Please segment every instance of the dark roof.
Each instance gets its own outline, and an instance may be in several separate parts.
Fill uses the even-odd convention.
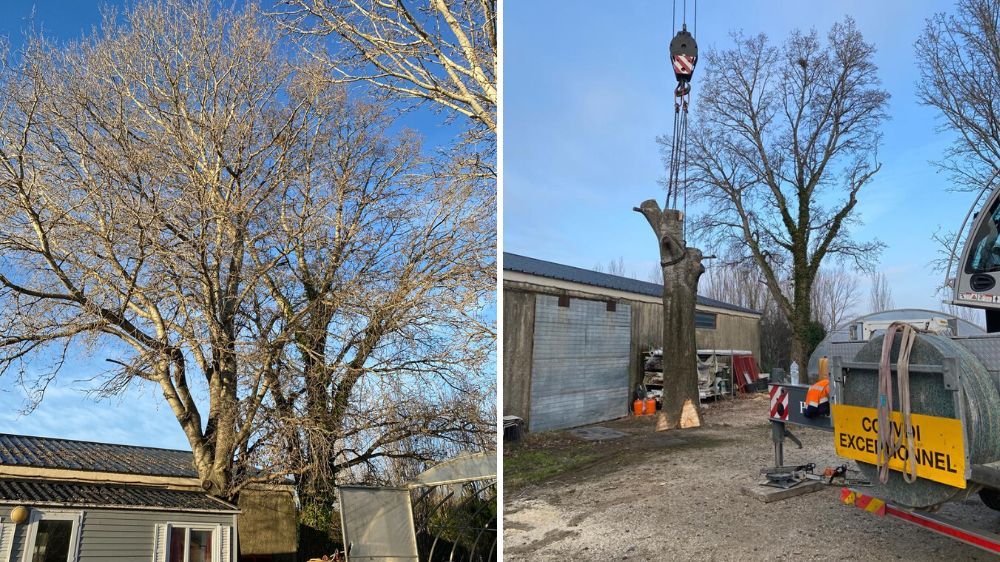
[[[503,269],[518,272],[605,288],[657,297],[662,295],[662,284],[652,283],[629,278],[546,261],[511,253],[503,252]],[[759,315],[758,311],[698,295],[696,303],[705,306]]]
[[[67,469],[140,475],[183,477],[199,477],[193,465],[193,456],[190,451],[186,451],[41,437],[0,434],[0,465],[25,466],[41,468]]]
[[[129,508],[145,508],[234,512],[239,510],[235,506],[197,491],[186,491],[131,485],[120,485],[30,480],[0,479],[0,502],[7,503],[48,504]]]

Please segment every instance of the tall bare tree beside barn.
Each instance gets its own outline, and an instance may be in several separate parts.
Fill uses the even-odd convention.
[[[794,32],[781,46],[772,45],[765,35],[734,35],[734,46],[707,54],[700,97],[695,101],[696,118],[690,130],[689,171],[693,171],[692,198],[709,210],[696,221],[699,231],[715,246],[737,248],[744,259],[757,264],[776,303],[792,327],[792,357],[800,364],[807,364],[807,337],[812,319],[812,289],[822,262],[832,257],[850,260],[860,267],[868,266],[880,249],[879,242],[853,240],[849,228],[856,220],[855,210],[860,194],[881,166],[875,158],[889,95],[879,87],[874,51],[849,18],[831,27],[824,44],[816,33]],[[789,296],[781,288],[784,271],[792,284]]]

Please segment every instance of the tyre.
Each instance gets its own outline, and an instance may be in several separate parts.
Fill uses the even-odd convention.
[[[993,510],[1000,511],[1000,490],[992,488],[984,488],[979,491],[979,495],[984,504]]]

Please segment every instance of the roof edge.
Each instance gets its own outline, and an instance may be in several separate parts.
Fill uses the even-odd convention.
[[[191,450],[185,449],[174,449],[158,447],[97,441],[73,439],[40,435],[29,435],[4,432],[0,432],[0,436],[5,436],[28,439],[41,439],[65,442],[93,445],[99,445],[128,448],[172,452],[189,454],[193,454]]]
[[[191,490],[181,490],[158,486],[112,483],[103,484],[95,482],[83,482],[68,480],[0,477],[0,479],[12,482],[37,483],[73,486],[117,488],[136,488],[134,489],[197,495],[220,505],[219,509],[167,507],[157,506],[105,504],[101,503],[71,502],[65,502],[41,500],[30,500],[32,505],[70,506],[81,507],[98,507],[112,509],[152,510],[161,511],[179,511],[186,512],[191,511],[221,513],[240,513],[241,511],[239,507],[227,501],[201,491]],[[25,500],[10,500],[0,497],[0,505],[11,505],[24,504]]]
[[[503,252],[504,259],[508,256],[519,259],[532,261],[544,266],[566,270],[570,273],[580,272],[579,276],[569,275],[560,275],[529,268],[520,268],[509,265],[508,260],[503,259],[503,271],[507,271],[549,279],[553,279],[595,287],[639,295],[653,296],[662,292],[663,284],[655,283],[596,271],[508,252]],[[763,316],[763,312],[755,310],[698,294],[697,299],[699,304],[706,307],[737,312],[759,316]],[[586,277],[602,278],[608,283],[596,283]],[[628,286],[644,286],[649,290],[644,292]]]
[[[106,509],[113,510],[144,511],[173,512],[186,513],[190,512],[205,513],[234,514],[239,514],[243,511],[236,507],[226,509],[180,508],[170,508],[154,506],[133,506],[102,504],[40,501],[30,501],[31,506],[46,507],[75,508]],[[19,501],[0,499],[0,505],[21,505],[27,503],[24,501]]]

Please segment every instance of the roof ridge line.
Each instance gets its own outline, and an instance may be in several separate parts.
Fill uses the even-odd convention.
[[[115,447],[164,451],[194,454],[191,450],[165,448],[161,447],[116,443],[112,443],[101,441],[93,441],[36,435],[28,435],[0,432],[0,438],[5,437],[12,437],[26,439],[46,440],[97,445],[103,445]]]

